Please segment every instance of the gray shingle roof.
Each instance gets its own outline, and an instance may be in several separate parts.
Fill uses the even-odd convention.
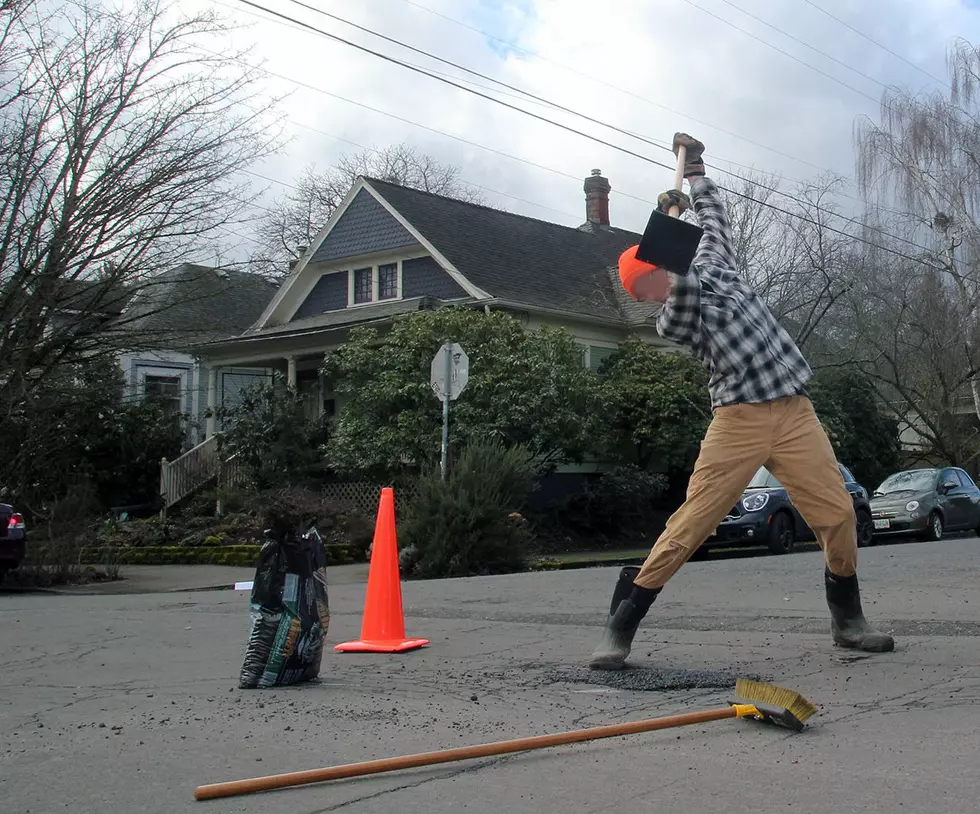
[[[146,282],[131,301],[122,317],[122,329],[133,335],[133,341],[143,347],[178,350],[239,335],[257,320],[276,292],[277,286],[267,278],[248,272],[222,270],[191,264],[183,264]]]
[[[425,296],[407,299],[387,301],[318,314],[291,321],[281,325],[268,327],[248,334],[248,339],[269,336],[277,336],[352,326],[367,322],[371,322],[420,310],[427,310],[447,304],[459,304],[444,301],[434,298]]]
[[[622,299],[623,293],[617,277],[609,274],[624,249],[639,242],[640,234],[611,227],[573,228],[408,188],[375,179],[365,179],[380,194],[471,282],[495,298],[625,322],[624,304],[635,317],[630,301]]]

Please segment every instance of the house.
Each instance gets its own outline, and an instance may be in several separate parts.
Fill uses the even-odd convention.
[[[220,403],[223,378],[228,371],[257,370],[280,371],[291,386],[308,395],[311,414],[334,414],[339,408],[336,395],[325,390],[318,373],[325,355],[342,345],[352,327],[368,325],[383,327],[399,317],[420,310],[456,305],[508,312],[532,330],[543,325],[563,326],[582,343],[586,365],[597,367],[631,331],[665,347],[651,319],[657,306],[638,304],[626,295],[619,283],[617,265],[620,252],[639,241],[640,234],[611,226],[609,215],[610,182],[594,169],[584,183],[586,218],[580,227],[569,227],[445,197],[371,178],[360,178],[253,323],[240,336],[212,342],[196,349],[209,366],[209,404]]]
[[[659,338],[652,318],[659,306],[634,302],[623,290],[617,273],[620,252],[639,241],[640,234],[612,226],[609,217],[610,182],[596,169],[584,181],[586,220],[578,227],[564,226],[365,177],[360,178],[251,323],[238,334],[197,344],[189,351],[201,360],[187,387],[208,407],[227,405],[242,384],[280,373],[289,385],[306,396],[309,416],[335,415],[343,405],[319,377],[324,357],[344,344],[352,327],[373,326],[381,330],[416,311],[460,306],[507,312],[532,330],[545,325],[565,327],[582,346],[584,364],[596,369],[631,332],[667,350],[677,349]],[[211,416],[202,442],[175,461],[161,463],[161,497],[164,511],[215,477],[218,467],[215,418]],[[140,367],[154,376],[175,379],[182,368],[161,364]],[[235,464],[229,459],[220,471],[231,472]],[[595,471],[595,463],[584,465],[583,471]]]
[[[116,319],[128,349],[120,355],[127,395],[132,398],[155,397],[163,402],[165,410],[190,415],[190,443],[195,444],[204,439],[204,423],[201,419],[208,404],[208,374],[196,347],[238,336],[256,322],[277,290],[277,283],[256,274],[184,263],[141,284]],[[225,366],[216,382],[217,394],[211,403],[233,404],[241,389],[270,375],[270,370],[260,366]]]

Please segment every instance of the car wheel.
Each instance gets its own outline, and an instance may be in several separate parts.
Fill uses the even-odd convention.
[[[928,526],[923,538],[927,541],[936,542],[942,539],[944,531],[944,526],[942,516],[937,512],[933,512],[930,516]]]
[[[776,554],[786,554],[792,552],[795,541],[795,537],[792,519],[787,513],[779,512],[771,518],[768,530],[768,546],[771,553]]]
[[[874,545],[874,527],[872,517],[867,511],[862,510],[857,512],[857,543],[858,547],[866,547]]]

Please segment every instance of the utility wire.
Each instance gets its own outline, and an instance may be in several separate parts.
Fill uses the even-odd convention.
[[[809,68],[834,82],[879,105],[882,101],[874,97],[825,71],[798,57],[761,37],[707,9],[692,0],[682,0],[687,4],[739,31],[769,48],[782,54],[792,60]]]
[[[300,0],[288,0],[294,4],[355,28],[361,31],[442,63],[453,67],[527,96],[528,98],[581,118],[590,122],[636,139],[640,141],[668,152],[672,152],[671,148],[656,140],[650,138],[616,126],[538,96],[522,89],[483,74],[429,52],[350,21],[326,11],[310,5]],[[312,30],[330,38],[337,40],[358,49],[380,57],[386,60],[395,62],[403,67],[420,72],[433,78],[439,78],[431,73],[429,69],[393,58],[362,46],[311,26],[307,26]],[[919,244],[900,237],[895,236],[874,227],[869,227],[855,220],[835,212],[828,212],[828,214],[873,230],[925,251]],[[784,191],[755,182],[761,188],[789,199],[797,203],[805,203],[798,198]],[[519,111],[538,118],[542,118],[520,108],[509,106]],[[736,173],[730,172],[732,176],[743,181],[749,181]],[[481,94],[476,94],[495,102],[500,100]],[[547,119],[541,119],[558,126],[565,127]],[[816,206],[817,211],[826,211],[822,207]],[[306,26],[308,24],[300,23],[300,25]],[[452,82],[448,83],[461,87]],[[468,90],[468,88],[459,88],[464,90]],[[617,149],[614,145],[608,145]],[[254,5],[252,2],[247,5]],[[909,214],[907,213],[895,213],[900,214]]]
[[[553,168],[497,149],[398,115],[293,78],[252,64],[240,58],[234,58],[243,65],[265,75],[329,97],[408,125],[517,162],[579,182],[583,181],[581,176]],[[613,188],[612,194],[650,205],[655,205],[654,201]],[[221,54],[198,45],[199,50],[216,56]],[[328,135],[320,130],[304,125],[300,126]]]
[[[437,75],[399,59],[364,46],[248,0],[238,0],[246,5],[262,10],[302,26],[323,36],[383,60],[403,67],[523,114],[585,138],[645,162],[673,172],[676,168],[630,149],[524,109]],[[789,211],[741,192],[719,185],[720,189],[763,206],[866,244],[878,249],[913,261],[918,259],[894,249],[875,244],[836,228],[818,222],[799,213]],[[928,248],[900,236],[894,235],[879,228],[800,200],[789,194],[774,188],[761,187],[788,198],[797,203],[810,206],[829,215],[858,226],[865,230],[879,233],[886,237],[909,245],[923,252],[930,252]],[[305,6],[300,0],[290,1]],[[591,117],[581,117],[594,121]]]
[[[336,21],[403,48],[515,92],[522,95],[522,101],[530,100],[577,117],[635,139],[668,152],[672,152],[671,147],[661,141],[621,128],[549,100],[440,56],[354,22],[299,0],[288,0],[293,4]],[[719,161],[751,170],[751,168],[733,161],[717,157]],[[429,68],[413,65],[414,68],[439,74]],[[456,81],[465,81],[458,77],[452,76]],[[747,180],[736,174],[732,173],[736,177]],[[491,90],[483,86],[478,86],[485,90]],[[663,108],[681,116],[668,108]],[[779,153],[791,158],[788,154]]]
[[[284,20],[258,13],[252,9],[238,9],[219,0],[211,0],[216,5],[237,10],[264,21],[306,34],[315,33],[299,25],[295,25]],[[766,150],[800,162],[823,172],[831,173],[831,171],[825,168],[797,158],[789,153],[783,153],[780,151],[717,127],[692,118],[692,121],[699,121],[707,126],[759,147]],[[680,113],[664,106],[607,83],[576,70],[565,66],[534,54],[533,52],[526,51],[524,52],[554,64],[560,67],[605,85],[626,94],[633,96],[654,106],[659,107],[680,116],[685,117],[685,114]],[[413,126],[429,130],[445,137],[462,141],[478,148],[491,151],[523,163],[529,163],[533,166],[539,166],[518,157],[495,151],[485,145],[469,142],[457,136],[427,127],[419,123],[405,119],[398,119]],[[252,69],[283,80],[289,82],[302,86],[323,94],[332,95],[320,88],[316,88],[297,81],[255,66],[245,63]],[[747,165],[713,154],[713,161],[719,163],[741,168],[750,172],[755,171],[755,167]],[[475,31],[479,30],[448,17],[438,12],[433,11],[410,0],[403,0],[405,2],[462,26]],[[515,94],[504,93],[498,90],[489,88],[476,82],[469,81],[468,84],[481,89],[498,93],[511,98],[519,98],[523,101],[529,101],[526,96],[518,96]],[[832,195],[860,203],[864,203],[863,199],[842,192],[834,191],[829,191]],[[462,81],[468,81],[462,78],[430,69],[433,73]],[[799,185],[804,185],[806,182],[787,176],[780,176],[786,180]],[[538,102],[530,99],[534,103],[554,109],[556,108],[555,104],[550,102]],[[348,103],[357,105],[361,103],[333,94],[334,98],[337,98]],[[635,138],[642,140],[644,137],[634,131],[622,131]],[[662,149],[670,151],[670,147],[652,140],[648,143],[654,144]],[[488,34],[485,35],[504,43],[509,44],[517,50],[523,50],[517,46]],[[385,111],[367,108],[382,115],[389,116],[394,115]],[[636,199],[645,203],[651,203],[645,199],[627,195],[626,197],[631,197]],[[542,205],[531,202],[534,205],[546,209],[550,208]],[[580,180],[578,177],[568,174],[568,177]],[[617,190],[613,190],[613,194],[624,194]],[[496,82],[498,81],[491,78],[487,81]],[[547,167],[540,167],[543,169],[554,171]],[[506,193],[498,193],[512,197],[516,196],[511,196]],[[907,214],[905,213],[898,213],[897,210],[888,210],[894,211],[898,214]],[[216,55],[216,52],[209,51],[207,52]],[[882,206],[882,210],[887,210],[887,207]],[[729,170],[729,174],[736,175]],[[326,135],[333,137],[328,132]],[[416,65],[414,66],[419,68],[422,66]],[[560,212],[560,210],[551,210],[553,211]],[[555,171],[561,174],[565,175],[559,171]]]
[[[407,4],[527,55],[642,101],[650,105],[703,125],[765,150],[809,166],[819,171],[836,175],[831,170],[733,132],[675,110],[594,76],[530,50],[471,25],[411,0],[401,0]],[[753,167],[715,155],[712,160],[754,172]],[[863,199],[843,192],[833,191],[832,195],[863,204],[867,202]],[[883,205],[879,205],[880,210],[907,217],[915,217],[910,213],[888,207]],[[788,181],[800,185],[807,183],[788,176],[782,176]],[[636,139],[644,138],[633,131],[625,131]],[[744,10],[727,0],[721,0],[747,14]],[[860,74],[885,87],[886,86],[866,74]],[[824,52],[813,48],[826,57],[839,61]],[[775,29],[788,36],[793,37],[780,29]],[[746,181],[735,173],[729,173]],[[755,18],[768,25],[763,19]],[[859,72],[845,64],[849,69]],[[808,47],[813,47],[799,41]]]
[[[884,88],[888,88],[886,84],[864,72],[795,36],[736,4],[730,0],[719,0],[722,2],[769,28],[850,71]]]
[[[913,63],[903,56],[876,40],[842,19],[836,16],[827,10],[811,0],[804,0],[802,1],[814,8],[833,20],[885,51],[902,62],[932,79],[944,86],[945,88],[950,89],[950,85],[947,81],[937,77],[919,66]]]
[[[512,199],[540,209],[550,211],[574,219],[580,216],[542,204],[538,202],[472,182],[463,177],[461,180],[469,186],[479,190],[503,197]],[[312,131],[332,139],[349,144],[362,150],[378,154],[384,152],[377,148],[368,146],[292,119],[289,120],[295,126]],[[273,179],[266,179],[285,186],[297,189],[295,185],[289,184]]]
[[[638,94],[533,51],[524,48],[516,44],[430,8],[412,0],[401,0],[405,3],[520,52],[611,89],[643,102],[651,106],[725,134],[744,142],[823,172],[828,171],[825,167],[815,164],[792,154],[784,152],[708,122],[671,108]],[[723,160],[727,163],[749,169],[744,165],[716,157],[716,160]]]

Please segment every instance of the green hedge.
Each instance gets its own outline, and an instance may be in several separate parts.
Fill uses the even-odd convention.
[[[257,565],[260,545],[232,545],[197,547],[166,546],[83,548],[79,554],[79,561],[84,564],[157,565],[192,564],[207,564],[252,567]],[[328,565],[340,565],[356,562],[355,547],[343,545],[326,545],[325,550]],[[43,549],[36,551],[35,560],[43,562],[45,553]]]

